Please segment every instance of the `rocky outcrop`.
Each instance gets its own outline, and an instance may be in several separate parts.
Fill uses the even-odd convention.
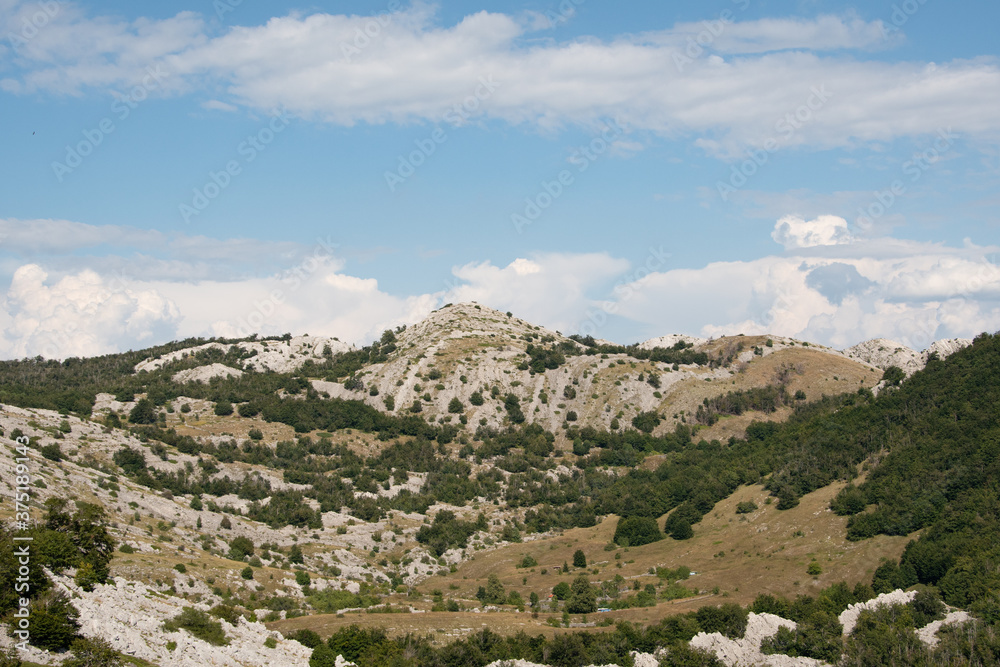
[[[233,377],[242,377],[243,371],[218,363],[214,363],[209,365],[188,369],[179,372],[172,376],[172,380],[179,383],[198,382],[207,382],[213,378],[218,377],[224,378]]]
[[[97,585],[91,593],[76,587],[67,577],[56,578],[58,585],[73,597],[73,604],[80,612],[81,634],[90,637],[100,637],[110,642],[115,649],[127,655],[177,667],[201,667],[209,665],[220,667],[246,667],[279,664],[290,667],[307,667],[312,650],[295,641],[284,639],[280,633],[268,631],[264,625],[240,618],[236,626],[220,621],[230,642],[225,646],[214,646],[182,630],[171,633],[163,631],[163,621],[177,615],[186,606],[193,606],[185,600],[160,594],[137,582],[130,582],[120,579],[113,585]],[[267,648],[264,643],[269,637],[277,641],[275,648]],[[174,650],[167,648],[167,642],[176,642]],[[194,605],[207,611],[207,605]]]
[[[135,366],[135,372],[153,371],[202,351],[212,349],[226,353],[234,346],[241,350],[243,358],[241,362],[244,370],[269,371],[284,373],[296,370],[309,360],[322,361],[327,348],[332,356],[355,348],[335,338],[303,335],[284,340],[245,341],[231,344],[213,342],[176,351],[154,358],[144,360]]]
[[[915,596],[915,591],[905,592],[901,590],[896,590],[889,593],[885,593],[865,602],[851,605],[844,611],[840,615],[838,620],[843,627],[843,631],[845,635],[851,634],[856,624],[858,617],[862,611],[873,610],[882,606],[900,605],[909,603]]]
[[[922,352],[918,352],[904,345],[888,339],[878,338],[860,343],[844,350],[843,354],[854,360],[882,369],[892,366],[896,366],[903,370],[908,376],[924,368],[930,355],[936,353],[940,358],[944,358],[973,343],[970,339],[949,339],[937,341]]]
[[[780,627],[795,629],[795,623],[772,614],[758,614],[751,612],[748,616],[744,638],[733,640],[719,633],[698,633],[690,642],[691,647],[701,649],[713,654],[728,667],[751,665],[768,665],[774,667],[810,667],[823,665],[827,663],[811,658],[763,654],[760,649],[763,640],[776,634]]]

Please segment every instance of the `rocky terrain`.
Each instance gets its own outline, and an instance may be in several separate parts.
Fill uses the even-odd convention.
[[[248,518],[278,494],[302,492],[310,487],[285,470],[221,454],[228,447],[247,452],[260,445],[269,452],[296,439],[326,440],[363,460],[385,449],[387,439],[359,429],[303,433],[255,414],[222,413],[202,390],[224,381],[245,382],[262,373],[285,373],[319,397],[360,401],[386,415],[417,415],[431,424],[457,426],[455,442],[439,441],[438,456],[468,462],[468,478],[491,477],[503,491],[512,477],[511,469],[496,468],[496,459],[457,454],[478,426],[501,428],[511,424],[505,405],[513,395],[526,421],[553,433],[553,453],[531,484],[566,484],[579,476],[570,428],[587,427],[621,433],[641,414],[657,414],[653,437],[673,433],[678,426],[692,427],[705,441],[741,437],[752,420],[785,420],[793,408],[725,416],[718,424],[698,424],[693,415],[711,400],[737,392],[781,387],[790,402],[878,387],[884,368],[898,365],[908,376],[923,367],[932,353],[945,358],[972,341],[940,341],[920,353],[879,338],[842,351],[778,336],[734,336],[711,340],[671,334],[628,348],[590,349],[596,342],[577,340],[474,303],[444,307],[419,324],[383,335],[383,355],[340,377],[330,377],[331,361],[360,351],[333,338],[301,336],[276,340],[205,343],[145,358],[133,366],[137,379],[160,372],[177,386],[155,408],[156,425],[210,448],[214,455],[162,444],[112,421],[126,418],[148,395],[109,388],[97,394],[91,415],[0,404],[0,441],[9,455],[0,458],[0,519],[13,517],[16,435],[31,439],[32,508],[38,521],[47,498],[62,498],[103,507],[120,550],[112,562],[113,580],[89,591],[74,583],[74,569],[51,575],[81,613],[81,635],[106,639],[120,653],[161,665],[308,665],[311,650],[274,629],[308,608],[308,596],[323,592],[377,598],[392,611],[414,615],[436,612],[442,592],[416,588],[451,574],[474,571],[489,553],[502,553],[509,569],[516,549],[542,539],[555,550],[561,529],[522,534],[527,511],[483,494],[463,506],[434,501],[424,512],[398,508],[365,521],[345,507],[323,508],[311,497],[300,502],[322,517],[315,525],[273,525]],[[734,640],[717,633],[699,633],[690,644],[713,653],[726,664],[817,665],[818,660],[761,654],[761,640],[795,623],[769,614],[751,614],[745,636]],[[115,456],[126,450],[140,451],[151,474],[194,476],[199,469],[211,471],[205,479],[243,484],[240,491],[217,496],[156,490],[126,475]],[[442,478],[433,472],[408,470],[361,483],[356,473],[333,473],[355,500],[417,497]],[[184,631],[163,632],[162,624],[188,606],[203,611],[237,608],[221,620],[229,644],[215,647]],[[416,537],[441,511],[476,525],[464,546],[435,551]],[[898,591],[849,608],[839,616],[846,635],[862,610],[910,600],[914,594]],[[702,363],[673,363],[634,356],[636,350],[674,350],[703,355]],[[463,583],[449,600],[464,612],[493,613],[497,607],[482,607]],[[932,647],[939,627],[968,620],[964,612],[955,611],[919,631],[920,639]],[[54,666],[65,656],[34,649],[25,659]],[[249,540],[253,553],[232,555],[237,539]],[[635,654],[636,665],[656,664],[661,655]],[[338,610],[338,618],[371,606],[369,601]],[[594,564],[594,572],[613,565],[608,554]],[[257,599],[280,600],[282,605],[254,608]],[[671,455],[648,456],[649,471]],[[551,367],[532,365],[540,349]],[[712,597],[715,593],[694,585],[691,593]],[[281,387],[280,397],[304,398]],[[610,478],[624,473],[604,466]]]

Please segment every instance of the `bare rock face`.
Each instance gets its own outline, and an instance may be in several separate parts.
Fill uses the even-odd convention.
[[[909,375],[924,367],[924,362],[919,353],[906,346],[884,338],[879,338],[862,342],[843,351],[846,356],[878,368],[885,369],[891,366],[897,366]]]
[[[690,642],[691,647],[701,649],[713,654],[728,667],[751,665],[766,665],[774,667],[816,667],[827,664],[812,658],[784,656],[779,654],[769,655],[763,654],[760,649],[763,640],[776,634],[780,626],[795,630],[795,623],[772,614],[758,614],[751,612],[748,616],[747,627],[743,638],[734,640],[719,633],[698,633]]]
[[[225,353],[235,346],[242,352],[244,357],[241,362],[244,370],[288,372],[296,370],[309,360],[322,361],[327,350],[333,355],[352,350],[353,346],[340,341],[336,338],[303,335],[283,340],[242,341],[231,345],[214,342],[179,350],[150,359],[144,360],[135,366],[135,372],[156,370],[170,363],[178,361],[203,351],[213,349]],[[221,365],[213,363],[210,367]]]
[[[284,639],[279,633],[268,631],[263,624],[247,622],[242,617],[235,626],[223,620],[222,625],[230,643],[225,646],[214,646],[181,630],[172,633],[163,631],[163,621],[177,615],[188,602],[180,598],[156,594],[141,583],[119,580],[113,585],[98,585],[89,593],[75,586],[68,577],[56,578],[57,584],[72,596],[74,606],[80,611],[81,633],[89,637],[101,637],[122,653],[158,663],[182,667],[201,667],[207,665],[222,667],[267,666],[277,664],[290,667],[307,667],[312,650],[295,641]],[[264,643],[270,636],[278,642],[274,649],[267,648]],[[165,644],[174,641],[177,647],[170,651]],[[193,605],[207,611],[207,605]]]
[[[942,359],[972,344],[972,339],[948,339],[935,342],[922,352],[918,352],[906,346],[887,339],[880,338],[862,342],[845,350],[842,353],[850,358],[884,370],[890,366],[896,366],[903,370],[908,376],[924,368],[931,355],[936,354]]]
[[[853,630],[857,622],[858,617],[862,611],[875,609],[882,606],[902,605],[911,602],[916,595],[915,591],[905,592],[899,589],[888,593],[882,594],[866,602],[851,605],[841,613],[838,619],[843,627],[844,635],[849,635]]]
[[[207,382],[215,377],[227,378],[228,377],[239,377],[243,375],[243,371],[218,363],[198,367],[181,371],[172,376],[172,380],[179,383],[198,382]]]
[[[708,339],[701,338],[680,334],[673,334],[664,336],[653,338],[638,344],[639,349],[650,350],[656,348],[671,348],[679,342],[682,342],[696,346],[706,343]]]

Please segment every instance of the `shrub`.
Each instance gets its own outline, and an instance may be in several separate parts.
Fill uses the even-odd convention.
[[[87,592],[92,592],[96,584],[101,582],[102,578],[95,570],[94,566],[90,563],[85,561],[80,564],[74,579],[75,583]]]
[[[59,443],[51,443],[53,444],[46,445],[41,448],[41,453],[44,458],[57,462],[58,462],[64,459]]]
[[[646,433],[651,433],[660,423],[662,419],[660,415],[654,411],[649,411],[645,412],[641,412],[631,419],[632,426],[640,431]]]
[[[248,418],[252,417],[258,414],[260,410],[258,406],[251,402],[242,403],[237,407],[237,412],[241,417]]]
[[[457,414],[463,412],[464,406],[460,400],[456,397],[452,398],[448,405],[448,409],[449,413]]]
[[[524,568],[530,568],[539,565],[536,559],[530,555],[525,555],[519,565],[519,567]]]
[[[234,410],[233,406],[231,402],[223,399],[215,403],[214,412],[217,416],[228,416],[233,414]]]
[[[126,475],[136,475],[146,469],[146,461],[142,452],[127,447],[123,447],[116,452],[113,457],[114,463],[120,467]]]
[[[254,428],[249,430],[248,435],[250,439],[255,441],[259,441],[263,439],[263,432],[259,429]]]
[[[230,624],[235,626],[238,623],[240,615],[239,611],[233,606],[224,604],[220,604],[210,609],[208,613],[215,617],[226,621]]]
[[[337,661],[338,653],[325,644],[321,643],[314,648],[309,661],[309,667],[337,667]]]
[[[818,562],[811,562],[807,568],[807,573],[811,576],[819,576],[822,572],[822,568]]]
[[[271,649],[276,648],[277,642],[274,637],[267,637],[264,642],[264,646]]]
[[[480,406],[484,404],[484,400],[481,392],[476,392],[472,393],[470,397],[470,403],[474,406]]]
[[[741,502],[737,505],[736,512],[738,514],[745,514],[750,513],[758,509],[758,506],[752,501],[745,501]]]
[[[220,622],[211,618],[208,613],[191,607],[185,607],[177,616],[164,622],[163,627],[166,632],[174,632],[183,629],[198,638],[217,646],[227,645],[229,641],[224,632]]]
[[[135,552],[135,549],[127,543],[122,543],[119,547],[119,552],[127,554],[131,554]]]
[[[178,563],[176,564],[175,564],[173,569],[182,574],[186,573],[186,565],[183,563]]]
[[[241,577],[246,580],[252,580],[254,577],[254,571],[251,566],[246,566],[240,573]]]
[[[120,654],[105,640],[101,638],[87,638],[81,637],[74,640],[71,645],[72,657],[62,662],[62,667],[120,667],[125,664]]]
[[[311,579],[308,573],[304,571],[298,570],[295,575],[295,580],[298,585],[305,587],[311,585]]]
[[[308,629],[302,629],[297,632],[287,635],[287,638],[294,640],[309,648],[315,648],[324,643],[323,642],[320,636],[315,631]]]
[[[709,633],[718,632],[732,639],[737,639],[742,637],[746,629],[748,612],[739,605],[734,603],[727,603],[720,606],[706,606],[699,609],[695,615],[699,625],[704,632]]]

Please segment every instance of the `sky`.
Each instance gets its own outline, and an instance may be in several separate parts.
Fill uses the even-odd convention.
[[[190,336],[325,335],[362,345],[387,328],[416,322],[446,303],[476,301],[550,328],[627,344],[675,332],[697,336],[772,333],[843,348],[879,336],[922,350],[935,340],[1000,330],[1000,44],[995,35],[1000,6],[990,1],[711,0],[699,3],[585,0],[340,1],[162,0],[156,3],[0,0],[0,358],[88,356],[140,348]]]

